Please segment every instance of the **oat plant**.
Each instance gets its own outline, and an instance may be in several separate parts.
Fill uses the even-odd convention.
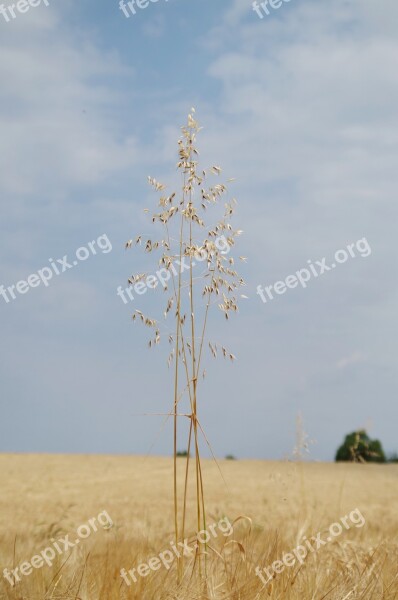
[[[245,284],[235,269],[235,261],[231,253],[237,237],[243,232],[230,224],[236,207],[236,199],[226,200],[227,186],[219,181],[221,170],[219,166],[212,166],[207,171],[199,169],[196,139],[200,129],[192,109],[178,143],[178,158],[177,169],[182,177],[179,191],[166,192],[166,186],[150,176],[148,182],[159,196],[157,211],[150,217],[159,235],[159,239],[148,239],[141,235],[127,242],[125,247],[140,246],[148,253],[159,253],[156,275],[150,279],[147,273],[132,275],[128,280],[130,286],[146,281],[150,287],[167,294],[161,318],[148,317],[142,310],[135,310],[133,320],[151,329],[149,344],[151,348],[156,347],[165,336],[169,343],[168,366],[172,370],[174,389],[171,410],[165,415],[172,418],[174,427],[173,440],[174,474],[173,482],[175,539],[183,542],[186,531],[188,482],[192,468],[196,485],[195,506],[197,532],[206,528],[206,512],[200,448],[203,441],[211,448],[199,418],[200,383],[205,376],[204,355],[206,349],[213,358],[220,356],[234,362],[235,356],[222,345],[208,338],[209,313],[214,307],[219,309],[227,320],[238,309],[239,288]],[[178,493],[179,486],[177,466],[177,450],[180,446],[180,418],[189,419],[189,432],[185,441],[186,455],[181,498]],[[197,548],[192,568],[201,577],[206,576],[206,543]],[[185,574],[182,558],[177,560],[177,581],[181,582]],[[204,220],[212,214],[210,227]]]

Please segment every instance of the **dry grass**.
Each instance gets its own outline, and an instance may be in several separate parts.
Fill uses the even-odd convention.
[[[242,546],[229,544],[219,556],[209,548],[207,584],[184,578],[181,588],[177,589],[174,567],[168,572],[163,568],[128,588],[118,574],[122,567],[129,569],[167,549],[173,537],[173,460],[165,458],[75,456],[0,455],[0,471],[3,475],[0,514],[0,570],[30,558],[63,534],[73,534],[77,527],[106,509],[114,522],[112,530],[95,533],[51,568],[47,566],[36,570],[14,589],[4,580],[0,583],[0,599],[43,599],[48,598],[94,600],[135,599],[141,600],[230,598],[236,600],[274,599],[387,600],[398,598],[398,465],[305,464],[252,461],[220,461],[228,489],[224,484],[214,463],[204,460],[202,465],[207,488],[206,498],[209,524],[225,515],[232,521],[241,514],[252,518],[251,531],[248,521],[242,520],[235,526],[234,537]],[[264,589],[253,571],[256,565],[267,566],[295,547],[303,535],[314,535],[358,506],[366,520],[364,527],[347,531],[314,554],[310,554],[303,567],[287,569]],[[195,513],[196,491],[194,485],[188,494],[189,513]],[[178,462],[179,480],[183,482],[184,460]],[[195,523],[187,523],[187,533],[195,533]],[[67,562],[56,576],[66,557]]]
[[[209,340],[208,317],[212,307],[216,303],[226,319],[238,311],[238,290],[245,283],[235,269],[235,259],[228,254],[243,231],[233,227],[231,223],[237,203],[235,197],[226,203],[227,186],[219,181],[221,167],[214,165],[206,170],[199,166],[196,140],[201,129],[192,108],[179,140],[177,169],[181,178],[181,188],[167,193],[167,185],[149,176],[147,181],[158,195],[157,210],[150,217],[152,225],[158,226],[159,239],[146,238],[141,234],[126,242],[126,249],[142,245],[146,253],[161,252],[155,266],[162,266],[170,281],[162,290],[168,293],[161,320],[147,316],[137,308],[132,317],[134,322],[140,322],[151,330],[150,349],[159,344],[164,334],[164,319],[174,318],[173,329],[167,328],[166,333],[171,349],[167,362],[173,369],[174,390],[172,407],[166,409],[165,417],[173,417],[173,472],[174,540],[183,541],[186,536],[186,527],[189,517],[187,494],[192,471],[196,484],[196,501],[195,510],[197,531],[207,530],[207,516],[201,458],[201,443],[205,442],[211,449],[199,417],[201,379],[205,377],[204,354],[208,343],[213,359],[217,357],[217,345]],[[186,451],[186,462],[183,487],[179,483],[177,469],[177,450],[180,445],[180,419],[189,419],[189,434],[182,444]],[[194,564],[200,578],[207,575],[207,545],[199,540]],[[136,273],[128,279],[129,285],[141,285],[144,278],[147,282],[146,273]],[[184,570],[184,558],[177,557],[177,583],[181,583]],[[221,345],[222,356],[234,361],[236,357]],[[193,276],[193,267],[199,263],[202,267],[199,277]],[[207,179],[216,176],[218,180],[210,186]],[[207,222],[208,213],[212,214],[211,221]],[[190,273],[184,276],[187,267]],[[155,286],[158,292],[162,286]]]

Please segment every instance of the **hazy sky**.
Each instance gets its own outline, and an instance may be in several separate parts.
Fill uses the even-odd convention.
[[[236,253],[249,257],[242,270],[247,282],[239,316],[226,325],[221,318],[214,319],[212,339],[219,339],[239,357],[236,363],[207,361],[207,378],[200,394],[200,417],[217,456],[233,453],[239,457],[281,458],[292,453],[295,443],[295,420],[300,411],[311,440],[311,459],[330,460],[347,432],[364,426],[391,451],[397,450],[397,327],[398,47],[398,5],[395,0],[290,0],[260,20],[248,0],[159,0],[126,19],[117,2],[50,0],[8,21],[0,15],[0,98],[1,280],[6,288],[49,266],[49,259],[61,259],[104,234],[113,246],[40,285],[7,301],[0,295],[1,343],[1,390],[0,451],[146,453],[155,439],[154,455],[172,452],[171,426],[167,426],[157,438],[162,419],[137,413],[169,411],[173,385],[166,365],[167,347],[149,351],[143,331],[130,322],[133,309],[155,306],[153,293],[125,305],[115,291],[133,273],[145,269],[142,253],[124,250],[124,242],[137,234],[152,232],[142,209],[157,202],[145,179],[149,174],[167,183],[175,180],[176,140],[191,105],[203,127],[198,143],[204,165],[221,164],[225,178],[236,177],[231,193],[239,199],[235,224],[245,232]],[[257,285],[268,286],[325,258],[330,266],[336,251],[365,237],[372,252],[357,254],[316,278],[263,303],[256,293]]]

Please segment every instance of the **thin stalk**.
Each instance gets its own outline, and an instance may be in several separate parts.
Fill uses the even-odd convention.
[[[198,438],[197,411],[197,380],[196,357],[195,334],[195,322],[194,299],[192,264],[192,254],[190,254],[190,280],[189,284],[190,296],[191,328],[192,364],[193,400],[193,407],[192,420],[195,444],[196,470],[197,523],[198,531],[201,529],[201,511],[203,514],[203,518],[204,530],[206,527],[206,520],[205,515],[203,483]],[[191,217],[189,232],[189,245],[192,249],[193,238],[192,233],[192,219]],[[190,189],[189,205],[192,206],[192,192]],[[190,145],[189,159],[191,162],[192,148],[192,144]],[[199,574],[201,578],[201,561],[199,558]],[[192,177],[194,169],[191,163],[190,168]]]
[[[188,443],[187,455],[186,470],[185,476],[184,495],[183,511],[182,530],[182,541],[184,541],[185,525],[186,509],[187,489],[189,469],[190,452],[191,448],[192,432],[192,417],[190,420],[190,425]]]
[[[177,411],[178,399],[179,351],[180,329],[180,324],[181,320],[180,316],[181,302],[181,270],[180,268],[178,279],[178,292],[176,316],[177,321],[176,330],[176,346],[175,367],[174,390],[174,418],[173,455],[174,481],[174,514],[175,534],[175,538],[178,542],[179,537],[178,524],[178,500],[177,477]],[[180,263],[182,256],[182,250],[183,228],[184,219],[182,215],[181,219],[180,236]],[[178,572],[178,583],[179,581],[179,558],[177,558]]]
[[[186,471],[184,486],[183,508],[183,512],[181,532],[181,541],[184,541],[185,531],[186,510],[187,494],[187,488],[189,467],[190,451],[192,427],[192,421],[191,423],[189,436]],[[186,344],[180,318],[178,313],[179,333],[180,331],[182,349],[187,382],[187,386],[192,414],[193,407],[191,387],[191,379],[189,375],[186,348]],[[178,582],[180,582],[182,578],[184,557],[183,554],[178,562]],[[179,302],[176,287],[174,274],[172,271],[172,280],[174,295],[177,305]],[[167,223],[165,224],[168,242],[170,247],[170,236]],[[180,261],[181,263],[182,251],[181,241],[182,239],[182,231],[180,237]],[[174,448],[175,460],[175,473],[176,471],[176,443]],[[178,288],[181,293],[181,286],[179,280]],[[178,532],[176,529],[176,541],[179,541],[177,536]],[[175,492],[176,490],[176,481],[175,483]],[[183,185],[185,188],[185,180]],[[180,269],[179,276],[181,273]]]

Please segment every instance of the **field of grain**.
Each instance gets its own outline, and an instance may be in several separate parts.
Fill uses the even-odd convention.
[[[0,597],[8,600],[37,599],[112,600],[121,599],[152,600],[227,599],[241,600],[270,599],[315,600],[394,599],[398,597],[398,466],[250,461],[220,461],[222,476],[214,462],[204,460],[203,467],[208,525],[226,517],[233,526],[232,536],[212,538],[207,549],[206,577],[191,576],[193,558],[185,558],[184,578],[180,587],[176,585],[176,562],[140,577],[129,585],[120,577],[120,569],[130,570],[169,549],[173,536],[173,459],[118,456],[4,455],[0,457],[2,488],[0,500],[0,568],[12,570],[67,534],[74,541],[78,527],[106,510],[114,525],[106,530],[100,528],[73,548],[57,556],[52,567],[35,568],[13,587],[4,577],[0,584]],[[256,566],[267,567],[297,547],[305,536],[309,539],[321,532],[324,540],[329,527],[357,508],[366,520],[363,526],[346,528],[330,542],[308,554],[303,561],[284,569],[264,585],[255,572]],[[188,514],[194,514],[195,491],[189,489]],[[194,523],[189,523],[186,537],[195,533]],[[182,482],[185,462],[179,458]]]

